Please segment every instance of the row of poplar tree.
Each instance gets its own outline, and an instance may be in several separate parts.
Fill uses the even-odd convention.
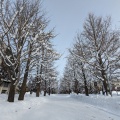
[[[93,14],[89,14],[85,21],[83,25],[83,31],[77,34],[74,40],[75,41],[72,48],[70,49],[69,50],[69,55],[67,59],[67,63],[64,72],[62,80],[61,78],[60,91],[62,93],[71,93],[72,91],[77,93],[85,93],[88,97],[89,93],[92,93],[91,89],[95,90],[95,88],[99,85],[98,89],[102,91],[105,95],[111,94],[112,96],[112,84],[113,82],[118,80],[120,83],[120,31],[115,29],[111,29],[114,27],[111,24],[111,17],[105,17],[107,18],[99,17],[98,17]]]
[[[0,0],[0,44],[1,74],[1,78],[7,79],[11,82],[10,86],[10,90],[8,96],[8,101],[10,102],[14,102],[15,92],[16,88],[20,83],[20,88],[18,100],[24,100],[24,96],[26,91],[26,87],[28,83],[31,90],[35,89],[37,98],[39,96],[41,88],[41,86],[45,86],[42,88],[44,91],[44,96],[46,93],[48,88],[50,93],[51,86],[53,89],[57,83],[56,80],[57,74],[56,69],[54,66],[54,62],[59,58],[59,54],[54,50],[51,40],[55,37],[54,33],[54,29],[46,31],[46,27],[47,27],[49,22],[45,17],[45,13],[42,8],[41,0],[11,0],[13,1],[7,0]]]

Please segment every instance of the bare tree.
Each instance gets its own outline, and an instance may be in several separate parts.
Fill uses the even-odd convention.
[[[89,53],[90,57],[90,59],[89,61],[84,59],[86,63],[87,63],[92,67],[96,68],[96,70],[100,74],[96,75],[96,79],[97,78],[102,81],[104,90],[105,90],[106,95],[108,95],[108,88],[109,90],[108,83],[109,83],[108,78],[109,74],[109,70],[113,64],[117,64],[120,59],[119,49],[120,45],[119,35],[117,31],[111,29],[111,19],[112,18],[108,17],[105,19],[104,19],[101,17],[96,17],[95,15],[91,14],[89,14],[87,20],[86,18],[86,22],[84,24],[84,28],[83,35],[85,38],[85,42],[84,43],[86,47],[88,50],[90,52],[86,53],[88,52],[84,52],[84,56],[87,56],[88,54]],[[91,71],[94,73],[95,71]]]
[[[104,19],[101,17],[96,17],[95,15],[91,14],[89,14],[84,24],[84,28],[82,33],[78,33],[75,39],[76,40],[73,48],[69,50],[71,57],[69,59],[69,65],[70,65],[68,69],[72,68],[72,71],[70,71],[70,74],[74,73],[73,74],[71,78],[73,78],[78,80],[83,79],[84,83],[84,86],[86,95],[88,95],[88,88],[87,81],[90,80],[97,80],[101,81],[103,87],[103,93],[105,92],[107,96],[109,91],[110,95],[111,93],[111,88],[110,81],[115,80],[113,79],[118,79],[119,75],[119,66],[118,68],[120,61],[120,45],[119,32],[111,29],[111,19],[112,18],[108,17],[105,19]],[[70,76],[68,73],[67,76]]]
[[[9,76],[10,81],[11,79],[11,84],[8,99],[9,102],[13,102],[14,101],[15,87],[16,81],[18,81],[20,73],[18,72],[20,64],[20,55],[22,48],[21,44],[20,43],[21,41],[25,41],[21,38],[26,36],[26,34],[22,35],[24,36],[19,36],[19,39],[18,36],[18,23],[16,26],[15,22],[17,18],[18,15],[22,13],[23,9],[23,5],[22,7],[21,5],[19,10],[12,10],[13,6],[9,7],[9,4],[12,4],[7,0],[5,1],[1,0],[0,3],[1,10],[0,11],[0,17],[1,21],[0,26],[1,32],[0,41],[0,54],[2,57],[4,63],[7,69],[7,72]],[[6,52],[4,52],[9,50],[10,51],[9,54]],[[19,57],[18,55],[19,53]]]
[[[71,54],[73,58],[75,63],[73,63],[77,65],[76,66],[74,69],[76,69],[77,73],[77,76],[80,76],[76,79],[78,79],[78,78],[83,80],[84,87],[86,96],[88,96],[89,95],[87,81],[87,74],[86,76],[88,69],[87,68],[88,66],[86,62],[82,60],[85,58],[87,61],[89,59],[89,55],[85,57],[84,54],[85,51],[86,53],[86,46],[84,46],[81,42],[82,37],[78,34],[76,38],[76,44],[75,42],[74,46],[72,50],[69,50],[69,51]]]
[[[42,11],[41,10],[41,1],[39,0],[31,1],[33,0],[16,0],[11,2],[8,0],[1,0],[0,3],[1,10],[0,11],[0,27],[1,31],[0,42],[0,54],[7,69],[7,73],[9,76],[10,81],[11,79],[11,84],[8,99],[9,102],[14,102],[15,88],[18,83],[22,78],[23,83],[20,91],[19,100],[23,100],[25,92],[27,80],[29,73],[29,71],[33,68],[35,68],[36,60],[34,59],[38,54],[38,53],[41,49],[41,44],[45,44],[48,39],[53,37],[52,36],[51,31],[46,33],[45,30],[47,26],[48,20],[47,22]],[[10,51],[10,53],[9,54],[4,51]]]

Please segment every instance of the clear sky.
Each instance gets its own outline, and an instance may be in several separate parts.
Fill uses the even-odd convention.
[[[67,49],[72,47],[72,45],[74,42],[74,40],[73,39],[78,31],[82,31],[82,27],[85,20],[89,13],[93,13],[98,16],[103,16],[103,17],[107,16],[111,16],[112,18],[112,22],[114,27],[120,28],[120,0],[43,0],[43,7],[47,12],[47,16],[50,21],[49,28],[51,28],[55,27],[55,33],[58,34],[56,38],[54,40],[55,49],[60,53],[63,54],[59,61],[56,63],[58,67],[57,69],[61,76],[63,72],[66,62],[66,57],[68,54],[68,53]]]

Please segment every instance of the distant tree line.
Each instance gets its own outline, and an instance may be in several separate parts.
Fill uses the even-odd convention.
[[[60,91],[60,93],[69,93],[74,92],[78,94],[79,93],[83,93],[87,96],[91,93],[100,93],[101,90],[104,95],[108,95],[108,94],[112,95],[112,82],[116,80],[120,81],[120,32],[117,30],[113,30],[111,26],[111,18],[106,16],[105,20],[103,17],[98,17],[93,14],[89,14],[83,26],[83,30],[82,32],[77,34],[74,40],[73,48],[69,49],[69,55],[67,59],[67,63],[64,72],[63,78],[61,78]]]

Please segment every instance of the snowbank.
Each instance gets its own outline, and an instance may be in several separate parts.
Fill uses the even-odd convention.
[[[73,94],[69,95],[72,96],[70,97],[76,99],[81,102],[86,103],[93,106],[98,108],[99,109],[103,110],[112,114],[116,114],[116,115],[120,116],[120,98],[120,93],[118,93],[119,94],[118,96],[117,93],[116,92],[113,92],[113,96],[112,97],[110,96],[96,95],[91,95],[87,96],[79,94],[80,95]]]

